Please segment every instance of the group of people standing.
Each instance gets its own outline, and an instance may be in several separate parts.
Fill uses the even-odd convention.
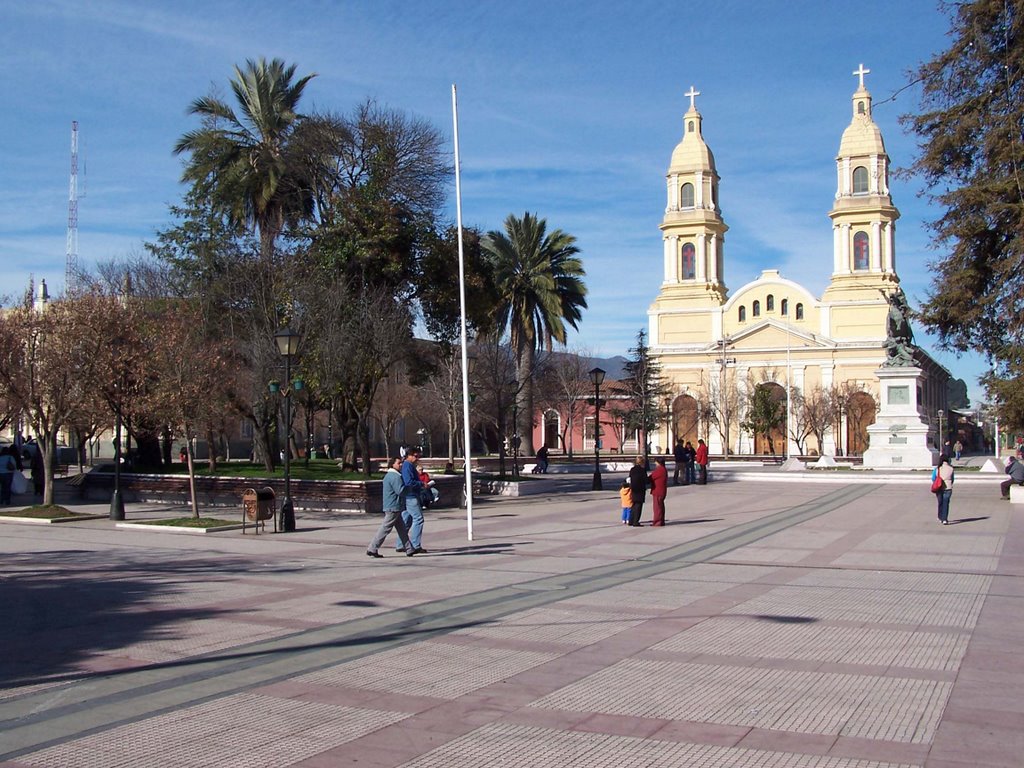
[[[44,474],[44,466],[40,448],[31,438],[27,441],[23,441],[20,434],[16,434],[14,445],[3,447],[0,451],[0,505],[10,505],[12,501],[12,494],[14,490],[15,474],[23,472],[24,466],[24,459],[28,459],[34,495],[38,497],[43,496],[45,479]]]
[[[648,488],[651,492],[653,511],[652,525],[658,527],[665,526],[665,500],[667,496],[668,474],[665,457],[657,457],[654,469],[648,474],[646,467],[646,458],[638,456],[620,490],[620,498],[622,509],[622,523],[631,527],[639,527]],[[674,453],[675,465],[673,485],[707,484],[708,448],[703,439],[699,439],[695,450],[690,442],[677,441]],[[679,479],[681,472],[683,476],[682,484]]]
[[[707,470],[709,462],[707,445],[703,439],[698,439],[698,445],[696,449],[689,440],[684,443],[682,439],[677,439],[673,452],[675,463],[675,469],[673,479],[675,485],[706,484],[707,480]],[[681,471],[683,475],[683,480],[680,484],[680,475]]]

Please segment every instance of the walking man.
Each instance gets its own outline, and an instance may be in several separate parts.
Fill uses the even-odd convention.
[[[371,557],[378,558],[384,557],[378,552],[380,547],[392,529],[396,529],[401,544],[404,548],[407,555],[411,557],[415,554],[415,549],[409,539],[407,527],[402,517],[404,509],[403,498],[404,487],[400,470],[403,462],[402,457],[395,457],[390,460],[390,465],[384,477],[383,484],[383,501],[384,519],[368,547],[366,554]]]
[[[420,493],[423,487],[416,464],[420,457],[421,452],[418,447],[409,447],[407,451],[404,460],[401,465],[401,475],[403,486],[404,512],[402,516],[404,522],[409,531],[409,538],[415,554],[426,554],[426,550],[421,547],[421,540],[424,521],[422,507],[420,501]]]

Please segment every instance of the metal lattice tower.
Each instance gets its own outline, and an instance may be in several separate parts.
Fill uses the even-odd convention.
[[[72,121],[71,142],[71,156],[66,258],[65,292],[70,294],[76,286],[78,267],[78,127],[78,121]]]

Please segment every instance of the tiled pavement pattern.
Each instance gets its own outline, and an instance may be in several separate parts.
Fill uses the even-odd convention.
[[[6,525],[0,529],[0,610],[8,627],[6,654],[0,656],[0,767],[405,766],[448,768],[463,766],[708,766],[834,768],[1018,766],[1024,746],[1024,667],[1018,645],[1024,633],[1024,521],[989,488],[957,484],[950,527],[938,528],[928,490],[908,485],[720,482],[704,488],[670,488],[666,529],[620,527],[614,491],[480,502],[471,543],[459,513],[428,514],[424,556],[368,561],[363,552],[377,521],[353,517],[300,518],[300,531],[282,536],[184,536],[113,529],[107,520],[48,528]],[[140,507],[128,516],[158,515]]]

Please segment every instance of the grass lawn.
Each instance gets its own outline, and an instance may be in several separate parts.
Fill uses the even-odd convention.
[[[6,510],[0,511],[0,515],[8,517],[13,517],[43,519],[57,519],[83,517],[90,516],[74,512],[64,507],[57,505],[35,505],[18,510]]]
[[[141,525],[166,526],[193,528],[214,528],[222,526],[232,526],[240,524],[238,520],[227,520],[215,518],[196,517],[179,517],[179,518],[155,520],[146,520],[132,521],[136,524]]]

